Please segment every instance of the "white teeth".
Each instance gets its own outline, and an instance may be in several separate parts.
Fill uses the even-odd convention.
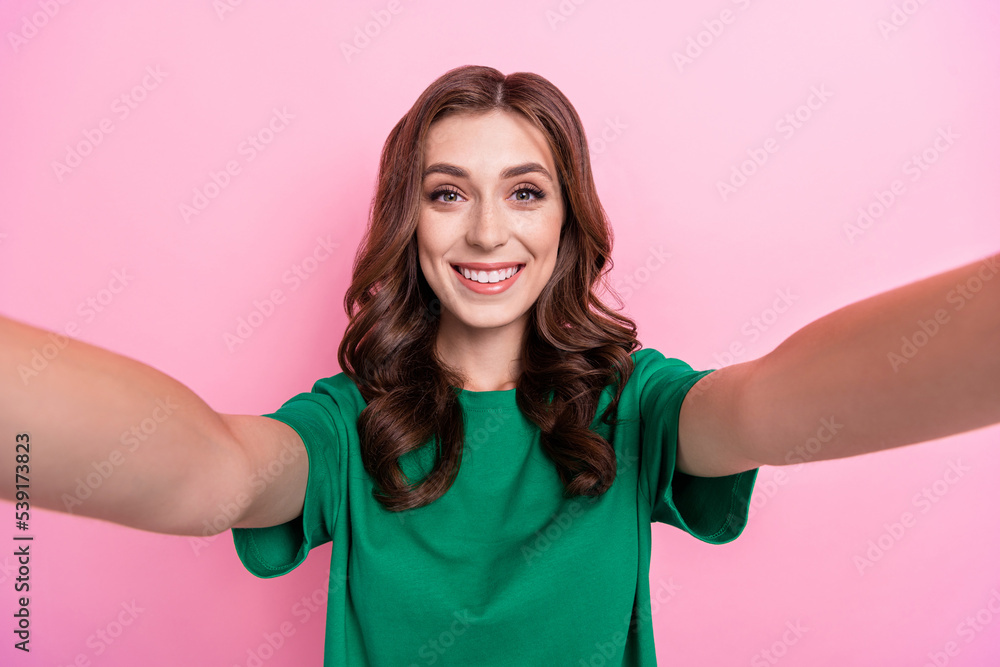
[[[518,267],[512,267],[503,270],[481,271],[471,270],[463,267],[459,267],[463,275],[468,279],[482,284],[499,282],[508,279],[518,271]]]

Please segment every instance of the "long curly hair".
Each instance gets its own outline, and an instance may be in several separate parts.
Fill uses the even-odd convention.
[[[607,281],[614,235],[595,189],[586,138],[578,115],[568,99],[549,80],[529,72],[506,74],[486,66],[464,66],[450,70],[432,83],[394,127],[383,146],[368,225],[353,262],[352,282],[343,299],[349,321],[338,351],[339,366],[355,383],[367,403],[357,422],[364,466],[374,482],[373,496],[390,512],[427,505],[443,495],[458,475],[464,447],[464,423],[458,395],[466,377],[441,361],[435,349],[441,305],[421,271],[416,242],[425,142],[431,124],[449,114],[500,111],[520,113],[545,135],[557,169],[566,215],[553,274],[530,310],[520,354],[521,373],[516,384],[516,403],[525,417],[539,427],[541,447],[557,469],[566,497],[601,495],[613,484],[617,470],[614,446],[590,428],[604,387],[616,383],[615,396],[602,415],[603,423],[616,424],[619,398],[632,372],[631,352],[638,347],[635,322],[609,308],[593,293],[598,281],[617,298]],[[400,457],[424,446],[436,448],[433,469],[413,484],[401,470]]]

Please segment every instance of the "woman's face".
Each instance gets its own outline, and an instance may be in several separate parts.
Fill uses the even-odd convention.
[[[556,262],[561,228],[565,218],[558,175],[544,135],[520,114],[499,111],[486,114],[454,114],[432,123],[427,138],[417,236],[420,265],[425,277],[441,304],[442,330],[487,329],[510,326],[523,328],[528,312],[552,274]],[[458,270],[470,270],[471,280]]]

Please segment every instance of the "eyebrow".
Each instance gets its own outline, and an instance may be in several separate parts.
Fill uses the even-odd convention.
[[[538,173],[547,178],[550,182],[554,182],[553,178],[543,166],[535,162],[530,162],[519,165],[508,167],[502,171],[500,175],[501,179],[506,179],[530,173]],[[425,179],[431,174],[438,173],[452,176],[458,178],[469,178],[469,173],[461,167],[446,163],[434,163],[426,168],[422,178]]]

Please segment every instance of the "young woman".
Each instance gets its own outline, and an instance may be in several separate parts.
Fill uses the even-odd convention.
[[[332,541],[325,652],[326,665],[655,665],[649,580],[651,521],[668,522],[713,545],[735,540],[745,525],[758,467],[839,458],[934,439],[1000,422],[1000,285],[997,255],[847,306],[803,328],[764,358],[700,372],[639,343],[634,323],[603,303],[595,292],[611,267],[611,231],[595,190],[581,121],[569,101],[542,76],[469,66],[450,71],[431,84],[394,128],[384,146],[368,230],[356,257],[345,305],[350,321],[338,351],[342,370],[264,416],[218,414],[182,384],[134,360],[8,319],[0,320],[0,423],[7,438],[26,431],[30,448],[32,506],[63,510],[62,497],[90,462],[114,456],[121,415],[140,423],[155,403],[170,413],[77,512],[137,528],[178,535],[209,535],[231,530],[242,563],[258,577],[275,577],[296,568],[312,548]],[[60,349],[48,368],[25,382],[19,373],[46,344]],[[921,326],[928,344],[909,350],[898,341]],[[15,478],[14,462],[4,456],[0,468],[3,479]]]

